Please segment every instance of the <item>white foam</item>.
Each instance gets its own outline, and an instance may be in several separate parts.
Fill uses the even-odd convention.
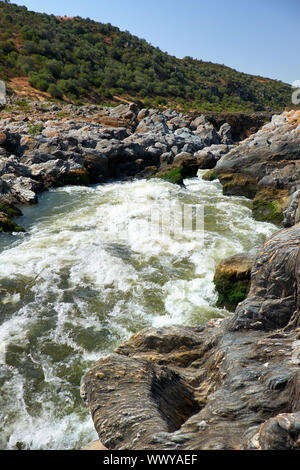
[[[7,402],[0,412],[9,417],[12,407],[16,410],[14,416],[6,419],[5,447],[13,448],[19,440],[29,449],[63,449],[77,447],[94,438],[93,426],[87,410],[84,415],[74,407],[76,400],[72,394],[72,370],[75,365],[82,367],[82,375],[92,362],[110,351],[115,345],[144,326],[200,323],[212,317],[222,317],[228,313],[215,307],[217,297],[213,282],[215,266],[220,260],[235,253],[251,249],[260,243],[276,229],[273,225],[255,221],[251,215],[250,203],[244,198],[225,198],[219,181],[205,182],[200,177],[186,180],[186,189],[159,180],[109,184],[90,187],[65,187],[43,194],[39,207],[24,209],[29,221],[28,232],[0,253],[0,281],[9,279],[12,288],[2,299],[1,309],[10,308],[11,314],[5,317],[0,328],[0,363],[5,364],[6,352],[11,344],[23,347],[24,360],[28,361],[43,374],[45,391],[34,397],[42,408],[37,416],[30,415],[24,393],[27,377],[18,363],[13,369],[8,366],[4,394],[16,398]],[[198,231],[188,231],[176,236],[169,232],[161,236],[157,231],[145,229],[149,214],[155,205],[167,220],[171,203],[192,205],[203,204],[208,215],[203,240]],[[42,345],[47,342],[66,349],[65,356],[60,360],[43,350]],[[94,348],[89,344],[95,337],[95,341]],[[66,372],[61,376],[61,367]],[[95,335],[87,337],[89,331]]]

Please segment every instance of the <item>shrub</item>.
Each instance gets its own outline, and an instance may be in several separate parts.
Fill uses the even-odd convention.
[[[58,99],[62,99],[63,97],[63,93],[61,89],[56,85],[54,84],[50,84],[47,91],[49,92],[52,97]]]

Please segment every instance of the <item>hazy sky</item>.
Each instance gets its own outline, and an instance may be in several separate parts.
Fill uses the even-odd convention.
[[[22,0],[11,2],[26,6],[30,10],[49,13],[62,16],[80,16],[116,26],[150,42],[153,46],[157,46],[162,50],[181,58],[188,55],[196,58],[226,65],[243,72],[281,80],[287,83],[300,80],[299,37],[300,0],[134,0]]]

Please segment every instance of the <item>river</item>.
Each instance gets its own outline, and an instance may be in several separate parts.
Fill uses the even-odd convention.
[[[233,254],[254,249],[277,229],[274,225],[253,220],[251,213],[252,201],[239,197],[224,197],[219,181],[208,182],[201,179],[202,170],[198,177],[187,180],[185,189],[160,180],[111,183],[86,187],[69,186],[41,193],[38,206],[22,208],[24,215],[18,222],[27,230],[25,234],[1,235],[0,244],[0,416],[1,422],[0,449],[78,449],[97,437],[89,412],[79,396],[81,378],[96,360],[108,354],[121,342],[144,327],[174,324],[194,325],[203,323],[212,318],[221,318],[231,313],[215,306],[217,298],[213,282],[215,266],[224,258]],[[143,229],[154,206],[167,218],[170,202],[177,207],[200,207],[204,209],[204,230],[186,230],[179,234]]]

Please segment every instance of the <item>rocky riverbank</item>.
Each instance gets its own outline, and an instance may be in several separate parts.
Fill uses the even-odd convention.
[[[215,172],[223,186],[224,194],[231,195],[242,195],[253,199],[253,216],[258,220],[272,221],[286,226],[290,226],[299,221],[298,207],[299,201],[300,175],[300,111],[291,111],[273,117],[271,122],[263,126],[258,132],[241,142],[216,164]]]
[[[220,264],[216,271],[215,280],[220,295],[219,302],[236,311],[229,319],[212,320],[205,325],[196,327],[177,326],[144,329],[116,349],[115,353],[98,361],[82,380],[81,395],[88,407],[101,442],[110,449],[300,449],[300,376],[299,265],[300,231],[298,203],[299,199],[299,161],[300,151],[299,112],[291,112],[276,116],[255,133],[254,117],[249,122],[249,129],[235,130],[223,116],[220,122],[211,116],[186,116],[171,110],[140,109],[134,104],[123,104],[115,108],[60,106],[49,104],[33,103],[25,112],[2,110],[0,125],[0,230],[9,232],[23,230],[12,221],[20,212],[20,205],[37,203],[39,192],[62,185],[100,183],[116,180],[157,177],[179,184],[187,177],[196,175],[199,168],[210,170],[207,179],[220,178],[225,194],[246,196],[254,199],[253,214],[257,219],[275,221],[281,229],[263,245],[254,256],[246,254],[236,256]]]
[[[225,194],[244,195],[254,199],[253,215],[262,220],[271,220],[289,227],[278,231],[260,247],[254,259],[244,254],[223,262],[217,269],[216,278],[222,279],[222,287],[242,281],[247,298],[238,304],[234,314],[228,319],[211,321],[202,327],[187,327],[179,326],[144,329],[116,349],[115,353],[98,361],[83,377],[81,395],[88,406],[101,442],[110,449],[224,449],[291,450],[300,448],[300,374],[299,258],[300,238],[300,225],[298,221],[299,181],[298,169],[300,152],[299,111],[272,117],[272,122],[228,151],[213,164],[203,164],[212,169],[223,185]]]
[[[107,181],[158,176],[174,183],[182,184],[184,178],[196,175],[199,168],[213,168],[219,159],[235,146],[231,126],[223,120],[217,122],[215,116],[186,116],[173,110],[140,109],[134,104],[122,104],[114,108],[102,108],[95,106],[85,106],[78,108],[72,105],[59,106],[48,103],[37,103],[33,102],[19,109],[12,103],[9,108],[3,109],[0,116],[0,230],[8,232],[23,230],[12,221],[12,217],[20,214],[19,205],[36,203],[38,193],[52,187],[70,184],[102,183]],[[249,116],[243,131],[251,133],[263,122],[268,121],[269,113]],[[236,139],[241,138],[241,122],[245,122],[245,115],[230,117],[234,126],[233,131]]]
[[[300,374],[299,267],[300,223],[293,227],[278,232],[260,248],[253,266],[251,288],[247,299],[239,305],[234,315],[227,320],[213,320],[201,327],[189,327],[177,326],[156,329],[150,328],[143,330],[117,348],[115,353],[101,360],[84,376],[81,391],[82,397],[87,403],[100,439],[108,449],[300,449]]]

